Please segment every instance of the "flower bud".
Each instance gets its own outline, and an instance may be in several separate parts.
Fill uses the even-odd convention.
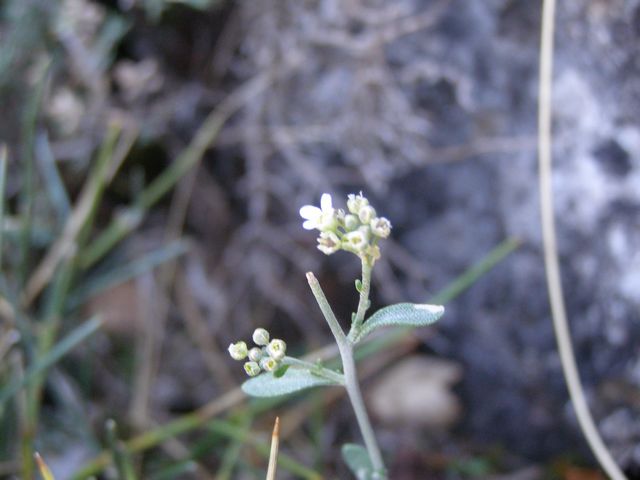
[[[231,357],[235,360],[241,360],[245,359],[248,353],[247,346],[244,341],[240,341],[234,344],[229,344],[228,351]]]
[[[345,228],[347,231],[351,231],[357,228],[359,224],[359,221],[357,216],[352,214],[349,214],[345,216],[344,222]]]
[[[355,253],[360,253],[367,247],[368,243],[368,228],[359,228],[358,230],[351,232],[347,233],[344,237],[343,242],[344,248]]]
[[[349,193],[347,203],[347,207],[350,212],[356,215],[358,215],[361,208],[369,204],[368,200],[361,194],[358,195],[350,194]]]
[[[268,354],[276,361],[281,360],[285,356],[286,350],[286,344],[283,340],[277,339],[273,339],[269,344],[266,349]]]
[[[391,229],[391,225],[388,219],[383,217],[378,218],[371,219],[370,225],[372,233],[377,236],[381,238],[386,238],[389,236]]]
[[[257,362],[253,361],[249,361],[244,364],[244,369],[247,374],[252,377],[256,376],[260,373],[261,369]]]
[[[368,206],[363,206],[360,210],[358,214],[358,216],[361,222],[366,225],[376,216],[376,212],[374,208],[370,206],[366,205]]]
[[[263,354],[263,353],[262,349],[258,347],[253,347],[255,348],[250,349],[248,353],[248,356],[251,361],[258,362],[262,358]]]
[[[252,338],[255,344],[262,346],[267,345],[269,342],[269,334],[267,330],[263,328],[257,328],[254,332],[252,336]]]
[[[275,370],[278,366],[278,361],[277,361],[273,358],[266,356],[268,357],[263,357],[260,361],[260,367],[264,370],[268,372],[271,372]]]
[[[332,232],[321,232],[318,238],[318,249],[327,255],[334,253],[340,248],[340,241],[336,234]]]

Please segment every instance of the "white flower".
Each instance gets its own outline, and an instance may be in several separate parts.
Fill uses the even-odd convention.
[[[269,357],[265,357],[260,360],[260,367],[264,370],[268,372],[271,372],[275,370],[278,366],[278,361],[273,358]]]
[[[231,357],[235,360],[242,360],[247,357],[248,352],[246,342],[240,341],[234,344],[229,344],[228,351]]]
[[[327,255],[334,253],[339,250],[340,246],[340,240],[336,234],[332,232],[321,232],[318,238],[318,249]]]
[[[373,234],[377,236],[382,238],[386,238],[390,235],[391,227],[389,220],[383,217],[378,217],[380,218],[375,218],[371,220],[370,225]]]
[[[359,219],[363,224],[367,224],[376,216],[376,212],[374,208],[368,205],[364,205],[360,210],[358,214]]]
[[[244,365],[244,369],[247,374],[252,377],[256,376],[260,373],[261,369],[257,362],[253,361],[249,361],[251,362],[246,362]]]
[[[352,232],[347,233],[343,238],[343,244],[345,248],[356,253],[361,253],[368,245],[368,227],[362,227],[357,230]]]
[[[263,353],[262,349],[258,347],[253,347],[255,348],[250,349],[248,353],[248,356],[251,361],[257,362],[262,358],[263,354]]]
[[[266,345],[269,343],[269,334],[267,330],[263,328],[257,328],[254,332],[252,336],[254,343],[261,346]]]
[[[280,360],[285,357],[286,348],[286,344],[283,340],[277,339],[273,339],[266,348],[267,353],[276,361]]]
[[[337,225],[337,214],[332,205],[332,199],[330,194],[325,193],[321,197],[321,206],[320,208],[310,205],[301,206],[300,213],[301,217],[306,220],[303,223],[303,228],[309,230],[317,229],[321,231],[331,230],[333,228]]]

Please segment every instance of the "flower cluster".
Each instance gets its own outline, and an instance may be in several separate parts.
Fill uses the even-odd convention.
[[[257,328],[252,335],[253,342],[258,346],[249,349],[244,341],[239,341],[229,345],[228,352],[233,359],[239,361],[249,359],[244,365],[244,369],[247,374],[252,377],[257,375],[262,371],[272,372],[277,369],[286,352],[286,345],[284,341],[279,339],[270,340],[269,332],[263,328]]]
[[[320,208],[309,205],[303,206],[300,210],[300,215],[304,219],[303,228],[310,230],[316,229],[320,231],[318,239],[318,249],[328,255],[340,250],[349,251],[373,262],[379,258],[380,252],[377,243],[380,238],[386,238],[390,235],[391,226],[390,221],[383,217],[377,217],[376,211],[362,194],[349,194],[347,202],[347,212],[333,207],[331,196],[326,193],[322,195]]]

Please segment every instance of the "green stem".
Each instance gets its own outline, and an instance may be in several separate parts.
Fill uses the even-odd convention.
[[[353,353],[353,346],[350,344],[340,346],[340,352],[344,369],[345,387],[354,410],[361,433],[372,464],[376,472],[382,473],[386,476],[386,469],[364,402],[358,381]]]
[[[336,382],[341,385],[345,384],[344,376],[341,374],[330,369],[323,367],[323,366],[295,358],[286,356],[282,360],[282,364],[293,366],[298,366],[303,368],[309,370],[315,374],[322,376],[328,379]]]
[[[306,276],[311,289],[314,296],[339,346],[347,343],[347,338],[332,310],[320,285],[314,274],[312,272],[308,272]]]
[[[366,409],[358,381],[353,353],[353,343],[346,337],[335,316],[318,281],[312,273],[308,271],[307,279],[318,304],[337,342],[343,366],[344,376],[344,384],[354,411],[367,450],[374,469],[379,472],[386,472],[381,453],[369,418]],[[359,316],[363,319],[368,305],[368,301],[371,267],[367,262],[363,261],[363,285],[358,310],[354,324],[354,326]]]
[[[353,320],[351,328],[348,335],[348,338],[351,343],[355,343],[355,340],[358,336],[362,326],[366,312],[370,304],[369,298],[370,292],[372,265],[366,258],[361,258],[362,266],[362,273],[360,295],[356,314]]]

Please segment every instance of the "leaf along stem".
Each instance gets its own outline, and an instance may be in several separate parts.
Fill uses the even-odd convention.
[[[283,365],[298,366],[308,370],[313,373],[333,381],[341,385],[345,385],[345,380],[343,375],[337,372],[322,366],[323,365],[316,364],[288,356],[285,356],[282,360]]]

